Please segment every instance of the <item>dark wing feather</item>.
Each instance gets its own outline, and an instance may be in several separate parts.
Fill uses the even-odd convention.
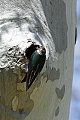
[[[38,65],[37,65],[33,75],[32,75],[30,83],[28,86],[28,90],[32,84],[37,76],[41,71],[43,67],[45,62],[46,56],[44,56],[42,55]]]

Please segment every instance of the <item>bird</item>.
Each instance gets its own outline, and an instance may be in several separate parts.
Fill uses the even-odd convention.
[[[39,46],[41,47],[39,48],[33,52],[30,58],[28,65],[28,71],[22,82],[26,82],[26,91],[29,89],[37,76],[41,71],[44,65],[46,58],[46,50],[43,46]]]

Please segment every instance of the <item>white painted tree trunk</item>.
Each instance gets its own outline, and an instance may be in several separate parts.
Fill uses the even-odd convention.
[[[76,0],[17,0],[0,0],[0,120],[68,120],[71,95],[72,84],[73,68],[74,45],[75,31],[75,16],[76,4]],[[25,88],[26,83],[21,83],[21,81],[25,75],[23,71],[23,69],[25,64],[24,60],[23,63],[22,63],[17,60],[20,60],[22,56],[21,55],[30,44],[33,41],[37,44],[45,46],[45,47],[47,51],[46,57],[46,61],[43,69],[40,74],[27,92]]]

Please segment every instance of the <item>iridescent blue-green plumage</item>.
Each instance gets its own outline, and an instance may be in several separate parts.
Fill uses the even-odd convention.
[[[46,57],[46,52],[45,48],[39,48],[37,51],[36,49],[34,53],[33,51],[33,55],[32,53],[31,57],[29,61],[28,68],[28,72],[26,76],[25,75],[26,83],[26,90],[28,90],[34,81],[37,76],[41,71],[44,65]],[[25,80],[24,79],[24,81],[25,81]]]

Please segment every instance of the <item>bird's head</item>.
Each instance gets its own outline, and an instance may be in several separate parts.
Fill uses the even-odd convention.
[[[45,55],[46,54],[46,50],[42,45],[41,47],[37,49],[37,52],[42,55]]]

